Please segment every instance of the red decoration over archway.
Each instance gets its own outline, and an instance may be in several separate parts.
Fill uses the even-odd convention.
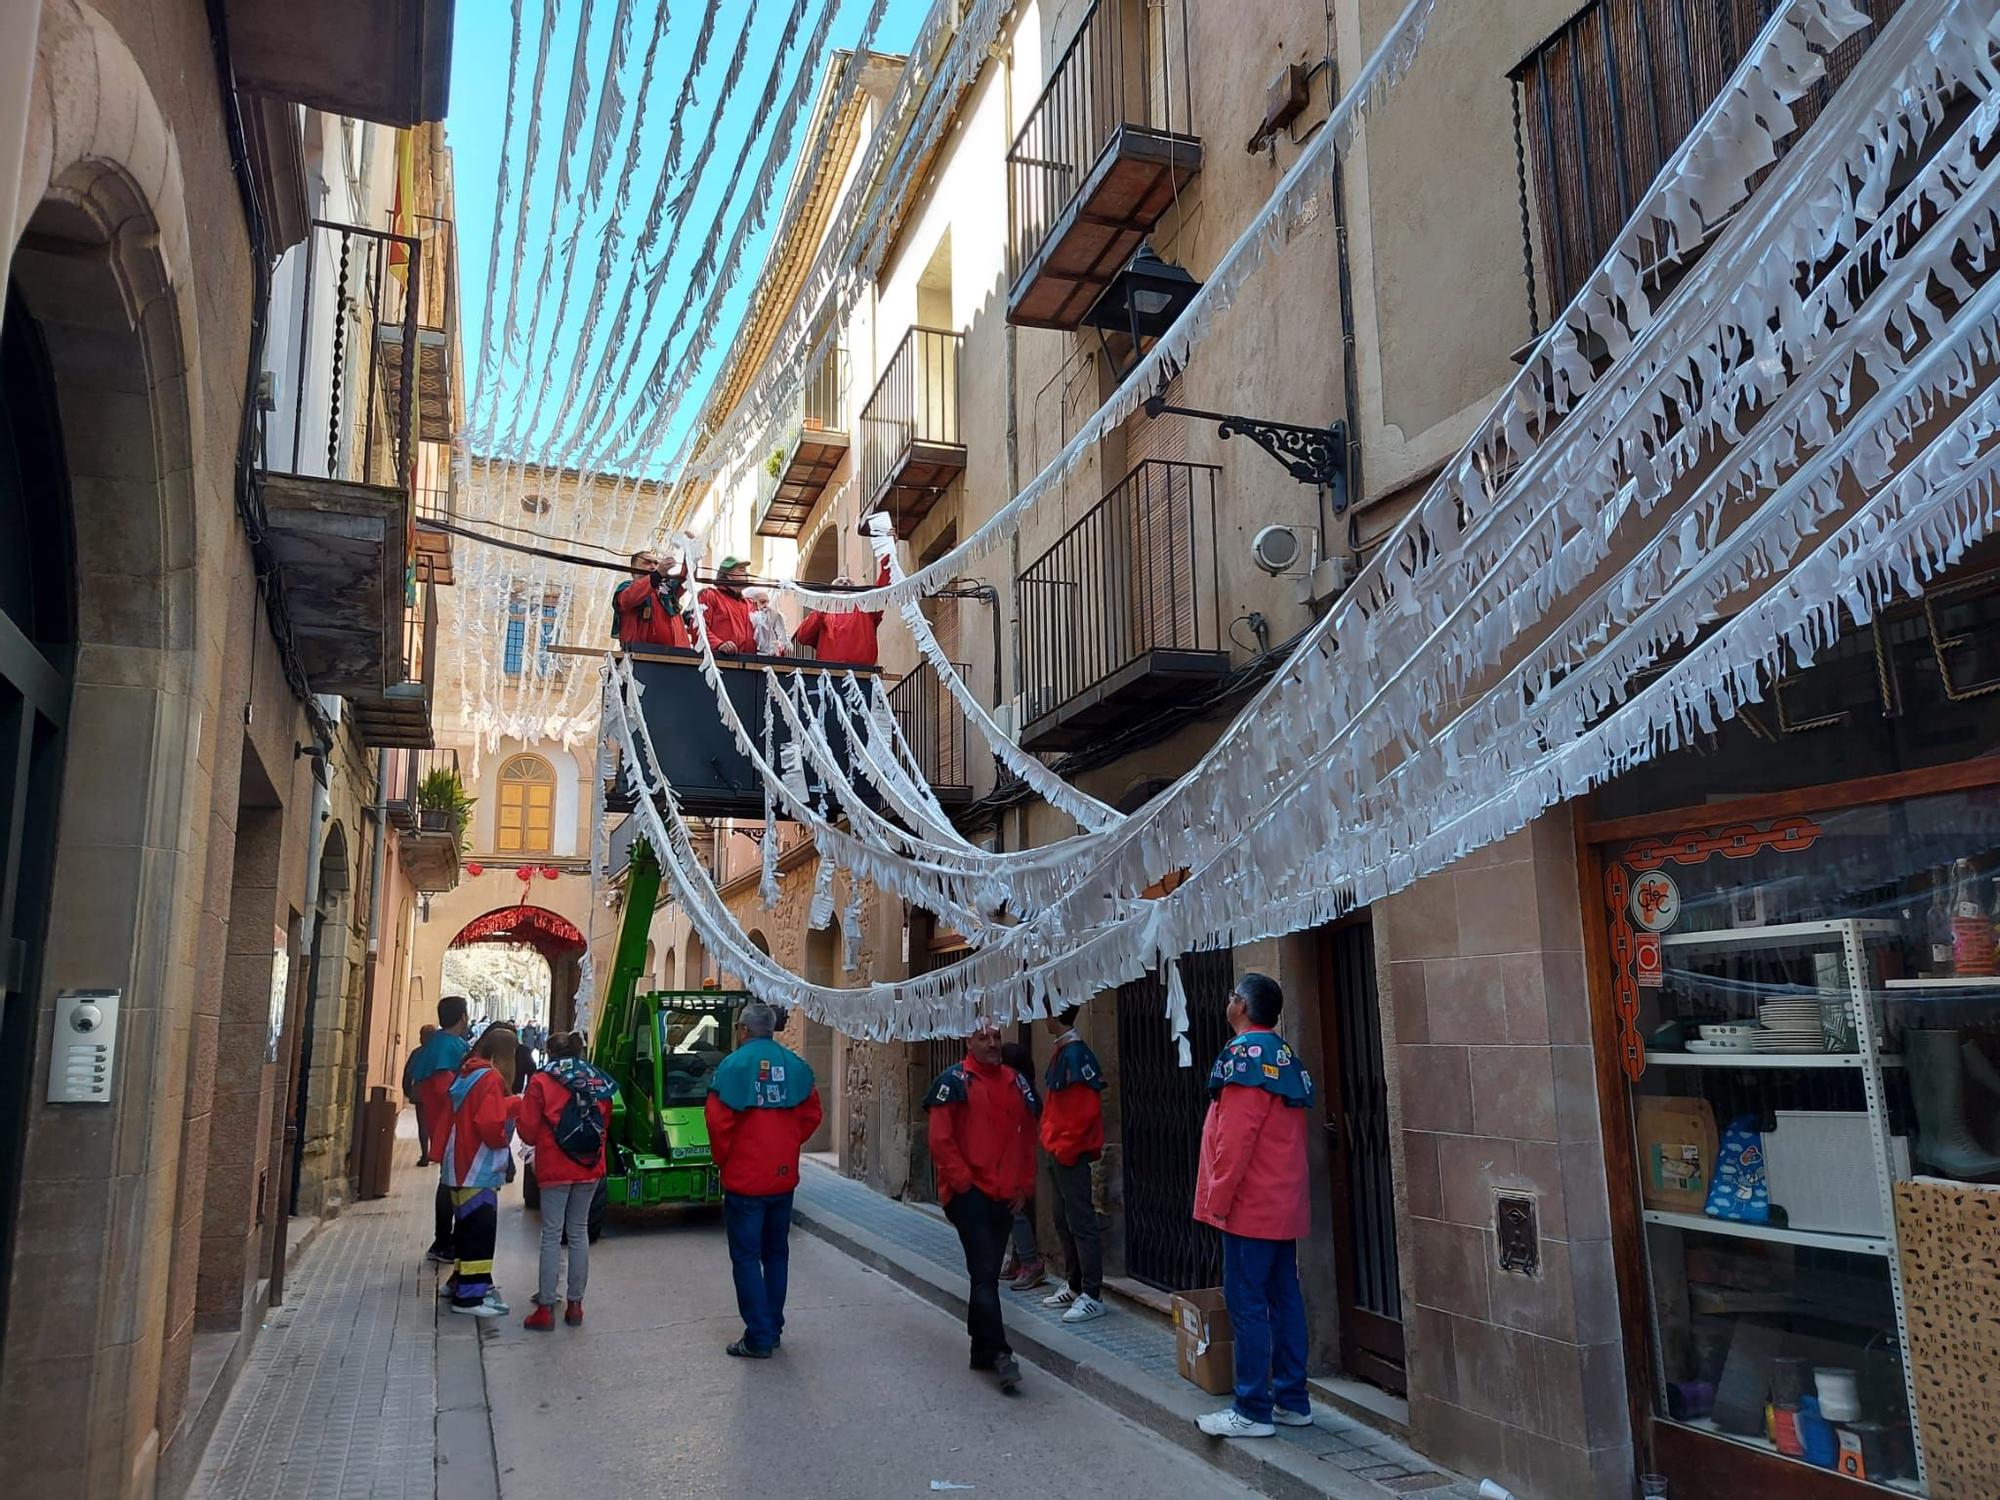
[[[584,935],[568,919],[544,908],[526,905],[515,905],[491,911],[466,924],[448,946],[455,948],[481,942],[503,942],[523,944],[533,948],[545,958],[553,959],[582,951],[586,945]]]

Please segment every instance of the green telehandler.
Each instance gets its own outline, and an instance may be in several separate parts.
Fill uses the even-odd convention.
[[[609,1211],[720,1204],[723,1195],[718,1170],[711,1157],[704,1107],[713,1070],[734,1047],[737,1017],[752,998],[747,992],[713,990],[640,992],[648,933],[662,874],[656,856],[644,841],[633,842],[624,915],[606,998],[592,1028],[590,1059],[618,1085],[607,1140],[607,1176],[598,1189],[590,1214],[590,1239],[597,1240]],[[540,1207],[531,1161],[523,1175],[524,1204]]]

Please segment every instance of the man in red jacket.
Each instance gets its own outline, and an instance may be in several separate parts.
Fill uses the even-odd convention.
[[[725,556],[719,564],[715,583],[700,594],[699,603],[712,650],[717,653],[752,654],[756,648],[756,636],[751,604],[743,592],[748,582],[747,564],[733,556]]]
[[[452,1108],[450,1091],[469,1049],[470,1020],[467,1001],[462,995],[441,996],[436,1007],[438,1025],[406,1064],[406,1077],[415,1087],[415,1106],[427,1159],[442,1162],[443,1142],[450,1127]],[[434,1239],[427,1255],[433,1263],[447,1263],[455,1260],[455,1217],[450,1190],[441,1179],[435,1195]]]
[[[714,1069],[705,1105],[711,1153],[720,1171],[724,1195],[724,1214],[734,1282],[745,1332],[725,1349],[732,1356],[764,1360],[780,1346],[788,1281],[788,1239],[802,1146],[822,1121],[822,1107],[809,1064],[773,1039],[776,1017],[771,1006],[757,1001],[745,1006],[737,1024],[737,1047]]]
[[[836,614],[813,610],[807,613],[792,638],[795,645],[812,648],[820,661],[875,667],[879,661],[878,629],[883,612],[879,610],[859,610]],[[889,564],[885,558],[875,585],[882,588],[890,582]],[[835,588],[854,587],[854,580],[844,576],[834,580]]]
[[[940,1202],[962,1241],[969,1278],[967,1327],[971,1342],[971,1369],[994,1373],[1001,1391],[1012,1394],[1022,1375],[1004,1334],[998,1278],[1014,1215],[1034,1190],[1036,1117],[1041,1107],[1031,1082],[1001,1062],[1001,1033],[989,1022],[982,1022],[967,1042],[967,1057],[943,1072],[926,1094],[927,1132]]]
[[[450,1088],[452,1111],[441,1159],[441,1176],[452,1197],[455,1215],[456,1272],[451,1279],[451,1312],[485,1318],[503,1316],[509,1310],[493,1283],[498,1193],[505,1182],[521,1099],[512,1093],[517,1034],[511,1026],[494,1024],[481,1034]]]
[[[657,553],[648,548],[631,555],[632,578],[614,592],[616,619],[615,634],[622,646],[660,645],[685,648],[689,643],[681,616],[682,589],[685,583],[684,570],[666,571]]]
[[[1101,1156],[1104,1140],[1101,1093],[1107,1085],[1097,1058],[1073,1027],[1081,1007],[1073,1006],[1044,1023],[1054,1036],[1053,1051],[1044,1076],[1040,1139],[1049,1162],[1058,1235],[1067,1267],[1067,1284],[1043,1300],[1043,1306],[1064,1309],[1063,1322],[1078,1323],[1101,1317],[1106,1310],[1102,1298],[1102,1245],[1092,1193],[1092,1166]]]
[[[1277,1423],[1302,1427],[1313,1422],[1306,1382],[1307,1329],[1296,1264],[1296,1241],[1309,1231],[1310,1216],[1305,1133],[1314,1090],[1310,1075],[1275,1028],[1282,1012],[1283,992],[1274,980],[1247,972],[1229,996],[1227,1018],[1235,1034],[1214,1063],[1208,1083],[1211,1104],[1204,1124],[1193,1217],[1222,1231],[1225,1299],[1234,1332],[1235,1401],[1231,1407],[1196,1419],[1202,1432],[1217,1437],[1270,1437]]]

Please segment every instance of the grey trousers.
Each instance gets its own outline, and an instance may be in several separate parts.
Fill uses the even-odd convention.
[[[595,1179],[557,1185],[543,1184],[540,1189],[541,1231],[538,1288],[533,1301],[546,1307],[555,1305],[565,1229],[568,1235],[568,1301],[582,1301],[587,1284],[589,1264],[588,1219],[597,1184]]]
[[[1090,1153],[1068,1167],[1046,1158],[1048,1170],[1055,1187],[1054,1202],[1056,1225],[1065,1260],[1069,1288],[1095,1298],[1102,1297],[1103,1263],[1101,1233],[1092,1199],[1091,1166],[1097,1153]]]

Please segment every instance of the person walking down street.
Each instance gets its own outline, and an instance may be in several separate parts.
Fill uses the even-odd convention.
[[[419,1042],[406,1059],[401,1082],[403,1096],[415,1113],[420,1150],[417,1166],[421,1168],[430,1164],[429,1141],[429,1121],[419,1106],[418,1088],[419,1080],[414,1072],[425,1045],[439,1030],[435,1024],[426,1023],[420,1029]]]
[[[702,591],[698,601],[712,650],[716,653],[752,654],[756,648],[756,636],[751,603],[744,593],[749,580],[747,564],[734,556],[726,556],[719,565],[714,585]]]
[[[589,1216],[597,1189],[606,1174],[606,1146],[616,1086],[610,1077],[584,1058],[584,1038],[575,1031],[547,1037],[548,1066],[533,1073],[523,1090],[518,1124],[521,1141],[534,1151],[533,1169],[540,1196],[540,1260],[535,1305],[523,1322],[530,1331],[552,1330],[563,1247],[568,1244],[567,1300],[563,1320],[572,1327],[582,1324],[589,1267]]]
[[[1210,1436],[1250,1438],[1274,1436],[1276,1423],[1303,1427],[1313,1422],[1306,1381],[1307,1328],[1296,1263],[1296,1241],[1308,1232],[1310,1220],[1306,1135],[1314,1088],[1310,1075],[1276,1028],[1284,1005],[1280,985],[1262,974],[1245,973],[1228,999],[1227,1019],[1235,1035],[1219,1054],[1208,1079],[1209,1105],[1201,1141],[1193,1217],[1222,1231],[1225,1304],[1234,1330],[1235,1400],[1230,1407],[1197,1418],[1199,1429]]]
[[[943,1071],[926,1094],[927,1132],[940,1203],[961,1239],[969,1280],[967,1327],[971,1342],[971,1369],[993,1373],[1002,1392],[1011,1393],[1020,1385],[1021,1370],[1005,1337],[998,1276],[1014,1214],[1024,1206],[1033,1188],[1035,1132],[1040,1103],[1031,1081],[1003,1063],[1000,1033],[987,1021],[967,1041],[967,1057]]]
[[[651,548],[634,553],[630,559],[633,576],[614,591],[614,634],[623,648],[652,645],[685,648],[690,643],[682,616],[685,568],[668,568]]]
[[[405,1072],[415,1083],[420,1136],[428,1160],[443,1162],[443,1140],[450,1127],[451,1107],[450,1090],[469,1051],[470,1020],[468,1003],[464,996],[450,995],[439,998],[436,1009],[439,1023],[408,1064]],[[434,1237],[427,1256],[435,1263],[448,1263],[454,1260],[454,1214],[451,1197],[441,1175],[435,1198]]]
[[[1028,1292],[1047,1283],[1046,1266],[1038,1245],[1035,1225],[1036,1211],[1032,1192],[1027,1202],[1013,1213],[1010,1234],[1010,1248],[1001,1268],[1001,1279],[1008,1281],[1011,1291]],[[1002,1044],[1002,1061],[1020,1077],[1032,1079],[1034,1072],[1032,1053],[1026,1045],[1014,1040]]]
[[[1092,1193],[1092,1166],[1102,1155],[1104,1135],[1101,1094],[1106,1085],[1100,1063],[1073,1026],[1081,1007],[1073,1006],[1043,1023],[1054,1036],[1053,1052],[1044,1076],[1040,1139],[1048,1160],[1057,1230],[1067,1269],[1067,1284],[1043,1300],[1045,1306],[1064,1309],[1063,1322],[1076,1324],[1104,1316],[1102,1240]]]
[[[705,1105],[711,1153],[721,1173],[726,1231],[736,1294],[744,1328],[743,1336],[725,1347],[731,1356],[764,1359],[780,1347],[788,1282],[788,1241],[801,1149],[821,1123],[823,1110],[810,1065],[773,1039],[776,1018],[771,1006],[755,1001],[744,1007],[737,1024],[737,1046],[714,1068]]]
[[[452,1312],[488,1318],[506,1315],[509,1307],[498,1295],[492,1276],[497,1229],[498,1192],[505,1182],[521,1099],[513,1090],[513,1066],[518,1038],[511,1027],[496,1023],[481,1034],[451,1087],[452,1116],[443,1151],[442,1176],[453,1197],[456,1270],[451,1287]]]

